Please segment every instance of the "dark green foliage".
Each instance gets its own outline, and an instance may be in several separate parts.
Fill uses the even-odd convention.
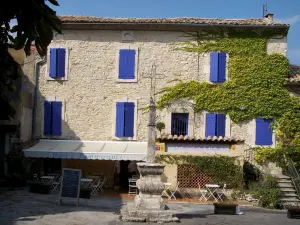
[[[53,38],[53,31],[61,33],[61,22],[54,11],[48,6],[52,4],[57,6],[58,4],[56,0],[52,0],[46,3],[46,0],[11,0],[4,3],[0,9],[0,108],[1,106],[0,120],[8,120],[15,115],[15,109],[11,106],[8,91],[16,91],[12,82],[21,76],[21,70],[19,65],[14,60],[8,52],[8,48],[12,47],[17,50],[24,48],[26,55],[30,54],[30,46],[34,41],[38,52],[42,57],[46,54],[48,46]],[[17,21],[15,26],[11,27],[10,23],[13,20]]]
[[[278,202],[280,193],[277,182],[276,178],[275,178],[271,176],[265,176],[262,181],[258,182],[252,183],[250,187],[250,192],[254,198],[260,199],[259,200],[259,205],[263,207],[270,208],[278,208],[279,206]]]

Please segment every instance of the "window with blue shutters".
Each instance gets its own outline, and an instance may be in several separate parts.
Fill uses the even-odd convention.
[[[44,136],[61,136],[62,132],[62,102],[56,101],[45,101],[44,104]]]
[[[182,136],[188,135],[188,124],[189,114],[187,113],[172,113],[171,118],[171,134],[174,135],[184,135]]]
[[[210,55],[210,81],[218,83],[219,82],[225,82],[226,78],[226,53],[224,52],[211,52]]]
[[[117,102],[116,105],[116,137],[134,137],[134,120],[135,104],[132,102]]]
[[[219,137],[220,136],[224,137],[225,136],[226,126],[226,115],[224,114],[219,114],[207,113],[206,116],[206,131],[205,133],[206,137],[211,136],[211,137],[215,136]]]
[[[50,77],[54,79],[60,78],[64,78],[66,76],[65,72],[66,64],[66,49],[62,48],[51,48],[50,51],[50,60],[49,77]]]
[[[256,121],[256,135],[255,144],[258,145],[272,145],[273,143],[273,134],[271,126],[272,120],[273,119],[269,119],[257,118]]]
[[[119,67],[118,78],[121,79],[128,80],[132,80],[136,78],[135,70],[136,66],[136,50],[132,49],[120,49],[119,52]]]

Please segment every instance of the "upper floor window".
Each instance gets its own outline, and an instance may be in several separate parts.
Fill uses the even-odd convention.
[[[134,137],[134,111],[135,113],[134,107],[135,109],[135,104],[132,102],[117,102],[116,105],[116,137]]]
[[[218,83],[219,82],[224,82],[226,79],[226,53],[224,52],[211,52],[210,55],[210,81]]]
[[[119,62],[118,79],[121,80],[127,81],[131,81],[136,79],[136,50],[134,49],[120,49],[119,52]]]
[[[171,120],[171,134],[174,135],[184,135],[182,136],[188,135],[188,124],[189,114],[187,113],[172,113]]]
[[[272,145],[273,143],[273,134],[271,126],[272,120],[273,119],[269,119],[257,118],[256,121],[256,127],[255,144],[258,145]]]
[[[55,79],[60,78],[64,78],[66,75],[66,49],[62,48],[51,48],[50,51],[50,64],[49,73],[49,77]]]
[[[225,136],[226,124],[226,115],[224,114],[217,114],[207,113],[206,116],[206,134],[205,132],[206,137],[211,136],[211,137],[216,136],[220,136],[224,137]]]
[[[62,102],[58,101],[44,101],[44,136],[61,136],[62,132]]]

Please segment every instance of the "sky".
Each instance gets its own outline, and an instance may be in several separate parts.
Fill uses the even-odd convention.
[[[189,17],[212,18],[261,18],[263,13],[263,4],[267,3],[268,7],[268,12],[274,14],[274,20],[288,23],[291,25],[288,36],[288,58],[292,64],[300,65],[300,0],[203,0],[151,0],[147,1],[143,0],[58,0],[60,7],[51,7],[56,10],[58,15],[79,15],[105,17],[140,17],[144,18],[157,17],[167,18],[172,17]]]

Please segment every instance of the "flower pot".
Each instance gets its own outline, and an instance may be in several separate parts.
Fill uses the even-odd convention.
[[[217,214],[235,215],[240,214],[239,209],[237,204],[219,203],[214,203],[214,213]]]

